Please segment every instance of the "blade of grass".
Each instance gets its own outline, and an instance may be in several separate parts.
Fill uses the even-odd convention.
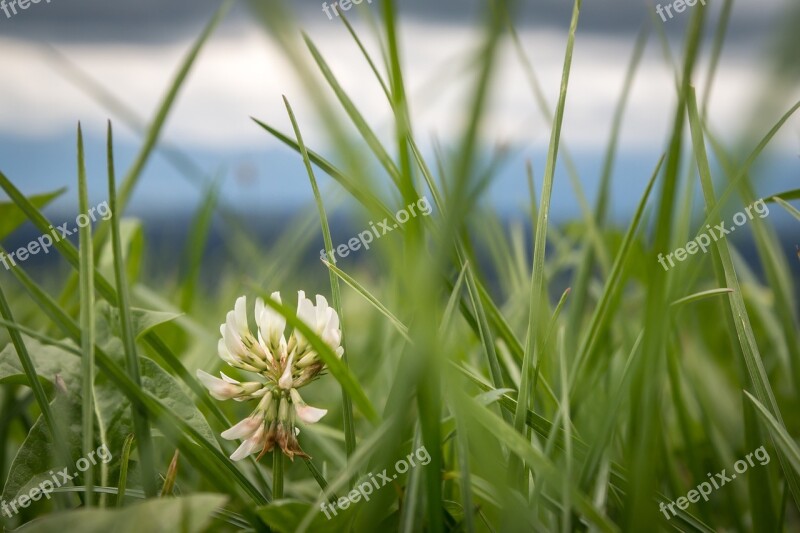
[[[148,129],[144,143],[131,167],[126,174],[121,185],[118,203],[123,211],[127,206],[131,195],[157,143],[166,120],[185,81],[193,67],[201,51],[217,27],[234,4],[236,0],[224,0],[220,5],[182,62]]]
[[[676,307],[685,304],[692,303],[717,296],[721,295],[730,294],[734,290],[729,288],[719,288],[699,292],[682,298],[671,303],[671,306]]]
[[[773,195],[769,198],[766,198],[765,201],[769,203],[771,202],[775,202],[778,197],[786,201],[796,200],[800,200],[800,189],[796,189]]]
[[[123,444],[122,453],[120,461],[120,468],[116,502],[117,507],[123,507],[127,488],[127,477],[129,466],[131,450],[135,439],[134,434],[129,434],[126,438]]]
[[[719,281],[733,289],[729,299],[729,304],[735,320],[736,333],[744,356],[751,383],[761,404],[769,406],[770,413],[782,427],[783,421],[756,342],[737,276],[733,264],[729,247],[725,238],[715,242],[715,249],[721,261],[725,279]],[[714,191],[709,163],[706,152],[703,129],[699,116],[694,88],[690,88],[688,103],[689,122],[707,210],[712,211],[718,206]],[[792,461],[781,448],[779,460],[796,505],[800,506],[800,484],[796,472],[790,469],[787,461]],[[773,438],[778,438],[774,431]]]
[[[288,99],[284,96],[283,98],[296,138],[308,174],[318,211],[326,250],[329,257],[333,257],[333,245],[327,217],[324,206],[310,160],[295,116]],[[351,398],[346,390],[342,387],[343,417],[346,451],[348,458],[354,453],[356,444],[355,435],[355,426],[353,418],[353,406]],[[345,341],[346,337],[345,333],[343,308],[341,298],[341,292],[338,279],[333,272],[329,272],[329,276],[333,303],[342,325],[342,334],[341,345],[345,350],[341,360],[345,368],[349,367]]]
[[[787,202],[779,196],[775,196],[771,198],[784,208],[788,212],[794,217],[798,220],[800,220],[800,211]]]
[[[582,0],[575,0],[570,25],[564,59],[558,102],[556,108],[545,167],[544,178],[535,231],[528,312],[527,337],[522,367],[523,371],[520,396],[523,400],[519,402],[514,418],[514,427],[519,433],[524,431],[524,412],[528,404],[528,391],[521,389],[529,382],[533,359],[537,359],[537,348],[541,346],[542,338],[539,333],[539,324],[545,290],[544,266],[551,198],[559,149],[574,47]],[[517,470],[517,462],[511,462],[511,471]]]
[[[4,293],[0,286],[0,314],[3,318],[8,332],[35,398],[51,436],[54,449],[59,461],[66,465],[73,464],[68,448],[56,444],[66,442],[62,434],[61,429],[54,416],[42,383],[39,378],[32,360],[18,328],[10,325],[14,323],[12,312]],[[58,500],[59,506],[62,501]]]
[[[402,179],[400,171],[362,115],[358,110],[355,105],[341,86],[312,40],[304,33],[303,38],[314,60],[337,98],[370,149],[400,190],[402,190]]]
[[[323,264],[336,276],[340,278],[363,297],[392,323],[395,328],[408,342],[411,342],[408,332],[408,327],[404,324],[393,314],[373,295],[357,281],[346,273],[331,263],[323,260]]]
[[[82,382],[82,455],[87,458],[94,450],[94,437],[95,397],[94,390],[95,368],[95,314],[94,261],[91,224],[87,220],[87,224],[79,225],[80,277],[80,313],[82,364],[81,368]],[[80,123],[77,131],[79,212],[84,214],[89,212],[89,207],[84,156],[83,138]],[[94,505],[94,468],[90,465],[84,472],[84,480],[86,488],[84,504],[87,509]]]
[[[109,201],[112,215],[110,221],[115,277],[120,315],[120,329],[125,357],[126,369],[131,379],[137,386],[141,388],[141,374],[132,317],[130,310],[130,294],[127,278],[127,270],[122,250],[122,244],[120,232],[119,208],[116,184],[113,148],[113,129],[109,120],[107,134],[107,156]],[[155,497],[157,493],[154,451],[149,422],[146,412],[132,405],[132,419],[139,452],[142,485],[147,498]]]
[[[178,461],[181,453],[176,449],[173,456],[167,471],[161,491],[159,496],[162,498],[172,495],[174,490],[176,480],[178,472]]]
[[[756,408],[759,415],[775,439],[776,445],[792,466],[795,472],[800,473],[800,448],[788,433],[783,423],[776,419],[770,411],[756,398],[745,390],[743,392]]]

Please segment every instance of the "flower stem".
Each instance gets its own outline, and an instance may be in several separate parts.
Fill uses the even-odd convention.
[[[277,447],[273,453],[273,499],[277,500],[283,498],[283,453]]]

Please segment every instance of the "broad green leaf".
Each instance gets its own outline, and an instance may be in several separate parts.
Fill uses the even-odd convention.
[[[54,414],[61,433],[66,442],[60,441],[58,447],[54,447],[52,438],[42,416],[38,418],[18,450],[10,467],[8,477],[3,488],[2,499],[9,502],[14,499],[21,493],[25,493],[45,479],[52,479],[50,471],[56,472],[66,467],[69,475],[76,474],[75,462],[81,455],[81,403],[78,395],[70,394],[59,394],[49,405]],[[71,459],[71,464],[64,464],[57,458],[59,450],[64,451]],[[71,482],[78,484],[79,476]],[[56,477],[61,482],[62,476]],[[75,368],[81,370],[79,364]]]
[[[302,521],[304,516],[312,511],[312,504],[296,500],[285,499],[275,501],[266,506],[257,509],[258,515],[271,530],[277,533],[294,533]],[[320,507],[314,510],[316,514],[309,527],[309,531],[316,533],[337,533],[350,530],[350,526],[355,510],[360,502],[352,503],[347,502],[348,509],[335,508],[335,513],[331,511],[330,504],[326,504],[327,517]]]
[[[122,335],[119,309],[110,305],[106,302],[98,302],[97,307],[97,344],[107,350],[114,345],[115,353],[122,354],[122,351],[116,351],[122,349],[121,341]],[[156,327],[176,319],[182,315],[174,313],[153,311],[136,308],[130,308],[134,335],[138,340]]]
[[[200,533],[209,530],[213,513],[225,504],[227,496],[212,494],[194,494],[189,496],[151,500],[121,509],[99,509],[79,510],[62,513],[56,513],[32,522],[19,530],[28,533],[49,533],[53,531],[80,531],[84,533],[137,533],[145,531],[149,533]]]
[[[76,352],[70,353],[59,347],[46,345],[26,335],[21,335],[34,364],[41,382],[48,385],[53,385],[56,375],[60,376],[68,390],[76,394],[80,389],[80,360],[76,356]],[[7,383],[15,383],[29,385],[26,375],[17,355],[14,345],[9,343],[0,353],[0,384]],[[67,345],[76,347],[71,341],[66,341]]]
[[[28,219],[24,212],[13,202],[0,202],[0,240],[4,239],[12,233]],[[39,209],[42,209],[65,192],[67,188],[62,188],[52,192],[29,196],[28,200]]]

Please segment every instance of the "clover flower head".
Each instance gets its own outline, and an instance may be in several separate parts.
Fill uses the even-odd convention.
[[[283,453],[292,459],[296,456],[307,457],[300,447],[296,437],[300,430],[296,426],[297,419],[308,424],[317,423],[328,411],[306,405],[298,390],[318,377],[325,367],[314,348],[299,331],[294,330],[287,341],[284,335],[286,319],[260,298],[256,299],[254,321],[256,328],[255,335],[249,326],[246,296],[237,299],[233,310],[226,315],[225,323],[220,326],[221,337],[218,343],[218,355],[228,366],[259,375],[260,381],[239,382],[220,372],[221,380],[201,370],[197,370],[197,377],[215,399],[240,401],[259,400],[256,408],[249,416],[221,434],[224,439],[244,441],[230,457],[236,462],[256,453],[261,457],[278,445]],[[317,295],[314,303],[300,290],[298,294],[297,316],[308,328],[323,340],[339,358],[343,355],[339,317],[323,296]],[[282,303],[280,293],[274,291],[269,298],[274,302]]]

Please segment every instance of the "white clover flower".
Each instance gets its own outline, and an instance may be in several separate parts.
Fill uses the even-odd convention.
[[[229,366],[259,375],[263,380],[241,383],[221,373],[221,380],[201,370],[197,370],[197,377],[216,399],[242,401],[260,398],[256,411],[220,435],[227,440],[244,440],[230,458],[236,462],[260,451],[258,459],[277,445],[290,459],[295,456],[308,457],[300,448],[296,438],[299,431],[295,423],[297,419],[308,424],[317,423],[328,411],[306,405],[297,389],[316,379],[325,366],[312,346],[298,331],[293,331],[288,340],[284,337],[286,319],[270,307],[260,298],[256,299],[254,320],[257,330],[255,336],[249,327],[246,296],[236,299],[234,310],[227,314],[225,323],[220,326],[221,338],[218,343],[218,355]],[[297,316],[341,358],[343,354],[339,316],[323,296],[317,295],[315,304],[300,290],[298,294]],[[282,303],[280,293],[274,292],[270,297],[271,301]]]

